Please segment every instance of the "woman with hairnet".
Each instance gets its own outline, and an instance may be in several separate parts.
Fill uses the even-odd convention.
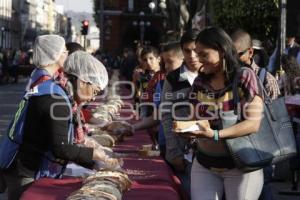
[[[31,75],[29,82],[27,85],[26,90],[28,90],[41,83],[52,78],[54,79],[61,75],[63,65],[68,55],[68,52],[65,45],[65,39],[57,35],[43,35],[37,37],[34,44],[33,51],[33,63],[36,67],[36,68]]]
[[[90,139],[85,136],[88,131],[86,127],[86,122],[90,122],[93,117],[87,119],[87,115],[91,115],[88,110],[82,107],[88,102],[92,101],[97,94],[107,86],[108,82],[108,77],[106,69],[102,63],[94,57],[87,53],[82,51],[76,51],[69,56],[64,65],[64,74],[68,81],[72,87],[71,89],[67,87],[67,88],[73,96],[74,101],[73,102],[74,124],[75,131],[74,137],[74,141],[78,144],[83,144],[88,146],[87,138],[91,143],[91,137]],[[92,67],[85,67],[89,65]],[[99,144],[95,145],[99,147]]]
[[[69,99],[69,95],[65,88],[66,79],[60,76],[59,70],[62,66],[67,56],[64,39],[59,36],[53,35],[46,35],[37,37],[34,47],[34,54],[33,59],[37,68],[31,76],[28,86],[28,91],[25,96],[28,95],[27,108],[23,117],[19,118],[17,123],[22,122],[23,126],[22,132],[23,137],[16,155],[7,169],[0,171],[0,179],[5,181],[1,184],[6,186],[9,200],[19,199],[21,195],[28,187],[35,180],[41,177],[61,178],[68,161],[72,161],[84,167],[92,168],[95,161],[100,161],[108,163],[112,166],[119,165],[118,160],[108,157],[102,150],[80,146],[73,144],[73,132],[72,101],[84,102],[92,100],[96,94],[106,86],[108,81],[107,73],[103,65],[91,56],[83,52],[76,52],[69,57],[66,62],[66,72],[72,86],[70,91],[73,95],[74,99]],[[19,116],[18,113],[14,117]]]

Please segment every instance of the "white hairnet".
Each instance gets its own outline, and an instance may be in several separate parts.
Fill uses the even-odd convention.
[[[71,74],[77,77],[81,80],[85,82],[88,82],[99,87],[103,89],[107,86],[108,82],[108,75],[105,67],[101,62],[91,55],[90,54],[83,51],[77,51],[73,53],[67,58],[67,59],[64,64],[64,71],[69,74]]]
[[[33,49],[33,64],[34,64],[38,67],[43,67],[48,65],[53,64],[58,61],[65,48],[65,41],[63,37],[56,35],[41,35],[43,36],[38,36],[35,41]]]

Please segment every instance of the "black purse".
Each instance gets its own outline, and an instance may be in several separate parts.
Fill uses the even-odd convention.
[[[229,151],[236,165],[236,167],[246,172],[254,171],[288,159],[296,155],[297,151],[294,132],[292,126],[291,119],[287,111],[284,96],[275,100],[272,100],[267,96],[260,80],[258,80],[258,84],[260,84],[263,89],[264,97],[264,111],[259,130],[257,133],[253,133],[248,135],[230,139],[226,139],[226,143]],[[237,106],[240,101],[237,88],[237,82],[235,79],[233,86],[234,102]]]

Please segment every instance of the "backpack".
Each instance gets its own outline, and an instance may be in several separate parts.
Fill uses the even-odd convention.
[[[266,76],[267,74],[267,70],[264,68],[260,68],[258,72],[258,75],[259,79],[264,86]]]
[[[53,79],[50,79],[34,87],[26,92],[19,104],[16,112],[7,130],[7,133],[3,137],[0,143],[0,170],[4,170],[9,168],[14,161],[16,156],[18,153],[21,144],[23,144],[23,136],[24,132],[23,130],[29,103],[29,99],[34,96],[40,96],[44,95],[55,94],[61,96],[66,99],[67,102],[71,109],[71,105],[67,95],[61,87],[55,83]],[[50,177],[57,178],[61,177],[67,163],[66,161],[55,159],[51,152],[42,152],[32,146],[33,145],[26,144],[25,145],[29,146],[43,155],[43,160],[40,166],[40,170],[35,174],[35,179],[42,177]],[[73,143],[73,128],[71,118],[70,119],[68,136],[69,134],[69,143]],[[30,82],[37,81],[40,74],[41,74],[39,70],[36,70],[33,74]]]

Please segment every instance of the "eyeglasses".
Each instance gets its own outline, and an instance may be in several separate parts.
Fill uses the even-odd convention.
[[[100,95],[101,94],[101,90],[97,87],[91,84],[92,83],[86,83],[92,88],[93,92],[93,95],[96,96]]]
[[[101,90],[97,89],[94,89],[93,87],[93,95],[96,96],[101,95]]]
[[[244,55],[249,49],[248,47],[247,49],[241,52],[238,52],[238,56],[240,57]]]
[[[91,86],[93,91],[93,95],[96,96],[100,95],[101,90],[99,88],[92,85]]]

